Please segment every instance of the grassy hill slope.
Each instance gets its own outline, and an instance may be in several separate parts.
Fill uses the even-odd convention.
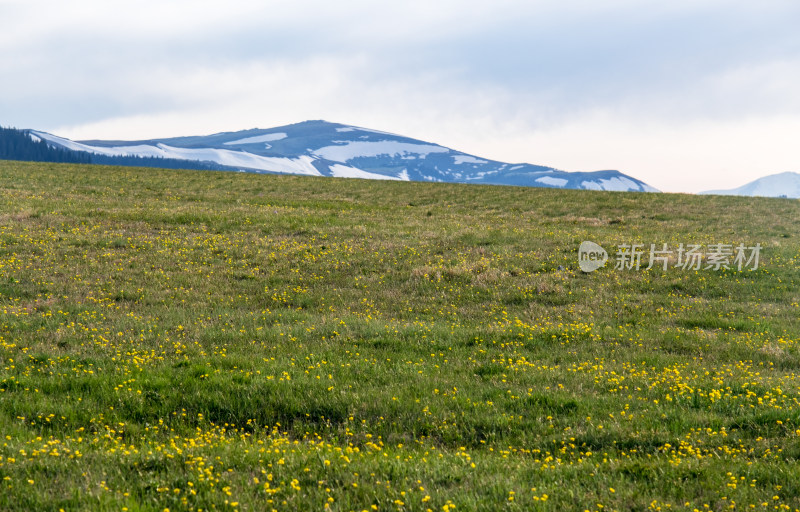
[[[800,509],[800,455],[800,202],[791,200],[407,183],[0,161],[0,509],[5,510],[535,510]],[[614,251],[618,244],[762,245],[758,270],[614,269]],[[613,253],[607,267],[586,275],[577,269],[577,248],[582,240],[595,241]]]

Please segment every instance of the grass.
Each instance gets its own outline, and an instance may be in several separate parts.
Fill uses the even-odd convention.
[[[639,194],[252,175],[227,173],[0,162],[0,509],[5,510],[507,510],[800,510],[800,263],[800,201],[664,194]],[[762,245],[758,270],[614,270],[614,247],[634,243]],[[610,265],[587,275],[577,269],[577,249],[582,240],[593,240],[612,252]]]

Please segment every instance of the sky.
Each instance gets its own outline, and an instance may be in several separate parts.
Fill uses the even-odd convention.
[[[133,140],[274,127],[316,118],[406,135],[493,160],[544,165],[568,171],[618,170],[669,193],[738,187],[761,176],[800,169],[800,3],[795,0],[673,0],[669,2],[610,0],[599,1],[473,0],[334,1],[152,0],[0,0],[0,125],[35,129],[74,139]]]

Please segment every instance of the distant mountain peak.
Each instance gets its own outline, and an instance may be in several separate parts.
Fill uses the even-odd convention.
[[[322,120],[309,120],[288,125],[264,129],[258,128],[210,135],[127,141],[110,141],[106,140],[74,141],[39,131],[30,132],[53,147],[90,155],[92,161],[102,159],[104,163],[113,163],[114,159],[134,161],[131,165],[158,166],[159,161],[186,162],[202,168],[261,173],[282,173],[320,176],[440,182],[450,182],[596,190],[658,192],[654,188],[639,180],[616,171],[568,172],[549,167],[525,163],[513,164],[482,158],[436,144],[383,131]]]
[[[723,190],[713,190],[702,192],[700,194],[732,195],[745,196],[777,197],[796,198],[800,198],[800,173],[792,172],[783,172],[776,174],[768,175],[748,183],[738,188]]]

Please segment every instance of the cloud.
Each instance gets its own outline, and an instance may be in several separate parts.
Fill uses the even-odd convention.
[[[139,138],[264,127],[318,118],[363,125],[423,138],[494,159],[526,161],[577,170],[615,165],[639,177],[650,169],[667,169],[663,146],[685,147],[698,166],[708,161],[701,151],[690,151],[686,133],[692,133],[692,144],[725,152],[718,133],[739,141],[762,139],[762,130],[790,127],[800,116],[800,99],[794,90],[800,81],[800,34],[795,27],[800,4],[786,0],[759,3],[702,0],[647,4],[631,0],[587,1],[457,0],[392,2],[244,1],[103,2],[88,0],[71,2],[7,0],[0,2],[0,18],[8,22],[0,34],[0,123],[90,138]],[[783,146],[742,144],[737,147],[741,170],[760,147],[787,154]],[[610,158],[608,148],[629,148],[634,140],[641,158]],[[586,158],[570,158],[568,149]]]
[[[734,121],[693,120],[680,125],[657,124],[634,118],[619,118],[614,111],[598,110],[581,116],[552,130],[535,132],[516,131],[495,139],[505,142],[492,150],[496,154],[518,154],[526,147],[529,153],[538,155],[540,163],[572,171],[615,169],[635,176],[663,191],[672,192],[696,192],[720,186],[731,188],[765,175],[798,168],[796,153],[796,134],[800,132],[800,120],[795,116],[780,115],[744,118]]]

